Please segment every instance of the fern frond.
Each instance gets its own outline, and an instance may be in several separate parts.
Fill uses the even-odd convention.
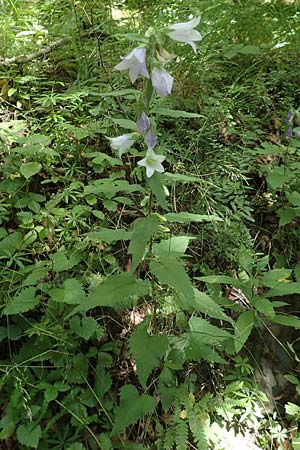
[[[176,449],[179,450],[186,450],[187,448],[188,434],[188,425],[186,421],[182,419],[179,419],[181,420],[177,422],[176,427]]]

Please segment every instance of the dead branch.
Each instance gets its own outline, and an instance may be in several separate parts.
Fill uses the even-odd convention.
[[[32,53],[25,55],[21,55],[9,58],[0,58],[0,66],[8,66],[14,64],[23,64],[42,57],[53,50],[61,45],[65,44],[66,42],[70,41],[71,37],[65,37],[51,43],[45,47],[33,53]]]

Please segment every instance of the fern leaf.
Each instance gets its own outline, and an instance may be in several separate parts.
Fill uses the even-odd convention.
[[[179,450],[186,450],[187,446],[188,436],[188,426],[186,421],[180,418],[176,425],[176,449]]]

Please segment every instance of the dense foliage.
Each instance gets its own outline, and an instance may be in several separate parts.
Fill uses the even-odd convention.
[[[34,448],[39,450],[150,449],[165,450],[300,449],[299,307],[300,289],[299,233],[300,205],[300,56],[300,6],[298,1],[228,0],[146,0],[101,1],[91,0],[5,0],[1,3],[0,30],[3,51],[0,60],[0,264],[1,278],[0,325],[0,447],[4,450]]]

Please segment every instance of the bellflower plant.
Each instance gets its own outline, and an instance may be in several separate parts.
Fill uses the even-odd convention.
[[[137,123],[137,127],[140,133],[143,134],[150,128],[150,120],[148,116],[143,112],[137,120],[136,125]]]
[[[151,75],[151,79],[153,87],[157,94],[163,97],[170,95],[172,89],[173,83],[173,78],[166,70],[157,68],[153,68]]]
[[[198,31],[193,29],[200,23],[200,17],[196,17],[191,20],[187,22],[174,24],[169,27],[172,31],[166,34],[173,40],[189,44],[193,49],[196,54],[197,52],[195,42],[202,40],[202,36]]]
[[[126,134],[113,138],[107,138],[110,140],[110,144],[112,149],[118,150],[120,159],[126,151],[127,150],[132,147],[132,146],[135,142],[136,138],[136,133],[132,133],[130,134]]]
[[[153,150],[152,148],[148,148],[147,152],[146,153],[146,157],[138,162],[138,165],[146,168],[146,174],[149,179],[154,173],[156,171],[160,173],[164,172],[164,168],[161,163],[166,159],[163,155],[156,155]]]
[[[144,77],[149,78],[149,74],[146,65],[146,48],[142,47],[139,47],[132,50],[127,57],[121,57],[122,61],[114,67],[117,70],[129,70],[129,77],[132,83],[135,82],[139,74],[143,75]]]
[[[157,138],[153,130],[151,128],[147,133],[144,141],[147,146],[147,147],[152,149],[156,146],[157,142]]]

